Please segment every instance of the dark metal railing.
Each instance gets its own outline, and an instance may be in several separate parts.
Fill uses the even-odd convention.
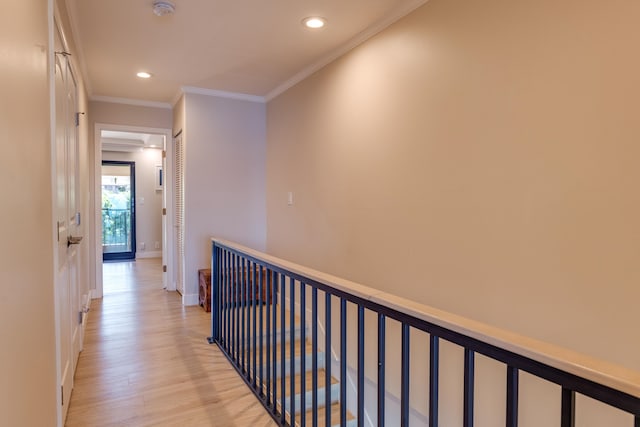
[[[377,425],[409,426],[411,410],[410,383],[417,380],[411,371],[410,359],[416,355],[412,353],[411,332],[415,329],[429,334],[429,353],[417,357],[424,362],[428,375],[427,422],[430,427],[438,426],[439,412],[443,404],[439,399],[440,384],[447,380],[440,369],[440,343],[445,342],[456,344],[464,351],[462,410],[463,426],[469,427],[474,425],[476,354],[482,355],[506,365],[506,377],[499,381],[506,385],[505,424],[509,427],[518,426],[520,393],[520,371],[561,387],[559,417],[561,427],[576,426],[576,395],[586,396],[630,414],[630,426],[640,427],[640,384],[628,385],[626,378],[613,378],[610,372],[595,373],[580,360],[560,360],[517,342],[512,343],[495,328],[489,336],[486,330],[474,330],[428,313],[428,307],[415,308],[416,304],[399,305],[398,298],[340,279],[222,240],[212,240],[212,334],[208,342],[216,343],[274,419],[281,425],[316,426],[364,426],[367,412],[374,415]],[[400,324],[400,399],[398,419],[389,423],[387,378],[391,362],[387,360],[388,325],[390,320]],[[349,366],[348,326],[354,319],[357,325],[356,362]],[[377,372],[376,391],[365,395],[365,382],[376,376],[364,368],[369,357],[376,357]],[[355,376],[355,399],[348,401],[347,378],[351,371]],[[365,354],[365,340],[377,339],[377,354]],[[332,337],[335,319],[331,309],[339,306],[338,337]],[[365,323],[365,312],[376,317],[377,326]],[[332,358],[332,346],[339,342],[339,352]],[[351,318],[347,310],[354,307],[357,314]],[[339,375],[337,388],[333,383],[335,374]],[[324,328],[324,341],[320,337],[319,328]],[[332,359],[339,367],[336,373],[332,366]],[[324,300],[324,311],[317,305]]]
[[[110,246],[129,247],[131,243],[131,237],[130,233],[131,227],[131,211],[128,209],[122,209],[102,208],[102,246]]]

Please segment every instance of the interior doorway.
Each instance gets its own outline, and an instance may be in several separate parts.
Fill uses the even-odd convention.
[[[125,161],[116,161],[102,160],[101,183],[102,247],[103,261],[126,260],[132,260],[136,258],[136,216],[135,203],[136,197],[135,162]]]
[[[110,253],[117,246],[105,243],[105,248],[101,244],[105,230],[109,226],[118,224],[103,223],[102,176],[102,161],[135,162],[135,194],[130,196],[132,211],[136,221],[131,220],[135,228],[135,240],[131,238],[131,249],[135,258],[130,261],[146,258],[161,258],[162,283],[157,286],[171,291],[176,289],[174,273],[173,252],[173,205],[165,203],[173,198],[173,185],[167,185],[173,181],[173,149],[170,129],[153,128],[95,123],[95,199],[95,215],[96,261],[94,298],[100,298],[104,295],[103,266],[103,253]],[[128,240],[121,237],[127,232],[118,232],[121,240],[116,243],[121,247],[130,244]],[[111,181],[112,187],[120,183]],[[127,219],[120,217],[115,220],[124,221]]]

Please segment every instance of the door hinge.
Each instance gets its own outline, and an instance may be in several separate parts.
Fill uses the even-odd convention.
[[[167,214],[166,208],[163,208],[162,211],[162,215],[164,216],[168,215]]]
[[[83,320],[83,316],[84,312],[81,310],[80,312],[79,310],[79,324],[82,324]]]
[[[75,126],[78,127],[79,125],[79,119],[80,115],[85,115],[85,112],[76,112],[75,115]]]
[[[59,243],[60,239],[60,221],[57,221],[57,240]]]
[[[163,265],[163,272],[166,273],[167,271],[167,266],[165,265]]]
[[[64,386],[61,386],[61,406],[64,406]]]
[[[162,158],[166,158],[166,150],[163,150],[162,153]]]

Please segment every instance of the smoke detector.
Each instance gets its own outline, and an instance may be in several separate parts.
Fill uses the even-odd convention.
[[[153,10],[154,14],[158,16],[162,16],[174,13],[175,9],[175,5],[171,2],[166,0],[155,0],[153,3]]]

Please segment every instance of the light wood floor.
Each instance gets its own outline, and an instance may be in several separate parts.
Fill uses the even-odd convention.
[[[84,349],[80,356],[66,426],[70,427],[203,426],[276,426],[273,421],[215,345],[209,345],[205,339],[210,333],[210,316],[201,307],[182,307],[178,293],[162,291],[160,260],[144,259],[135,262],[109,263],[104,265],[104,299],[93,301],[87,327]]]

